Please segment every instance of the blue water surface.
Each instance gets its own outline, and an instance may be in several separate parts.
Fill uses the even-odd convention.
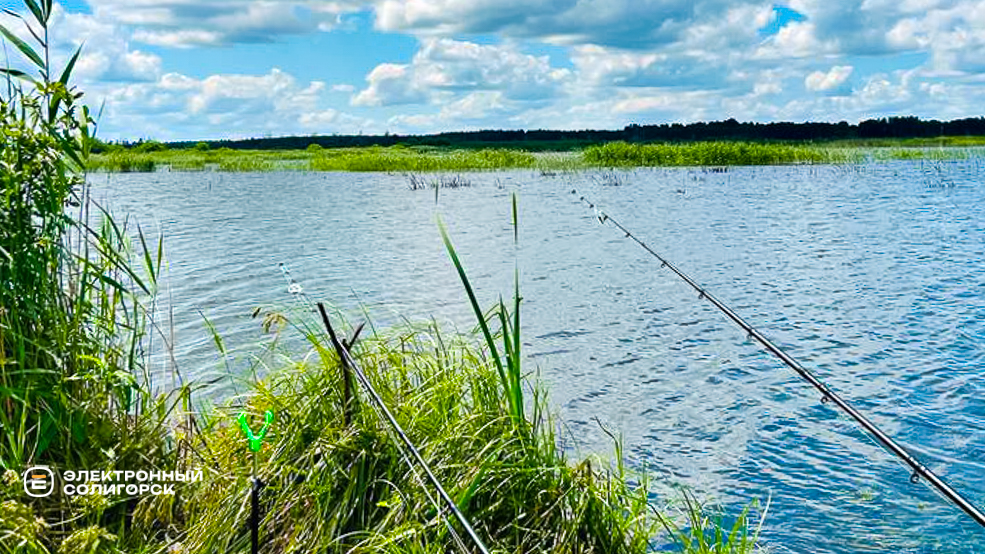
[[[434,316],[450,329],[474,326],[463,291],[441,243],[435,216],[443,217],[484,305],[511,294],[514,261],[520,267],[527,367],[538,370],[558,415],[562,439],[574,456],[612,455],[614,445],[598,424],[621,434],[630,468],[650,476],[656,503],[672,499],[674,486],[685,485],[736,513],[751,501],[771,502],[761,538],[774,552],[985,553],[985,530],[925,485],[909,483],[910,472],[805,384],[649,255],[577,200],[584,195],[710,290],[807,367],[974,503],[985,507],[985,192],[981,157],[951,162],[903,161],[857,165],[732,168],[723,173],[683,168],[542,175],[535,171],[466,174],[475,186],[439,192],[410,190],[404,175],[283,172],[247,174],[193,173],[94,175],[93,196],[164,234],[168,261],[157,317],[171,337],[181,378],[203,380],[228,370],[243,374],[267,337],[251,314],[255,307],[293,305],[278,264],[284,262],[312,298],[333,303],[356,321],[367,311],[378,325]],[[208,316],[236,354],[221,360],[200,315]],[[156,356],[154,374],[160,384],[177,380],[168,357]],[[520,242],[514,248],[509,197],[519,192]],[[217,399],[236,392],[226,380],[213,387]]]

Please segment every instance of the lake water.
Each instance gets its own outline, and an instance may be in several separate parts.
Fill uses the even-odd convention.
[[[539,369],[564,428],[565,442],[575,455],[612,455],[612,445],[593,418],[622,435],[631,467],[651,473],[658,488],[682,482],[736,510],[753,499],[773,498],[762,539],[777,552],[985,553],[985,530],[922,484],[910,484],[909,471],[826,404],[812,388],[746,338],[744,333],[612,226],[603,226],[571,190],[592,200],[764,332],[978,506],[985,506],[985,176],[981,158],[949,162],[893,162],[846,166],[732,168],[723,174],[692,169],[632,170],[608,175],[592,172],[546,176],[530,171],[470,174],[474,187],[442,190],[436,204],[432,191],[411,191],[403,175],[283,172],[254,174],[170,173],[92,176],[95,197],[165,234],[168,265],[161,297],[172,305],[177,358],[184,376],[203,379],[223,368],[199,312],[208,316],[237,355],[231,367],[240,372],[265,336],[250,315],[255,306],[292,306],[278,263],[284,263],[312,299],[332,302],[357,320],[364,307],[377,324],[432,316],[464,331],[474,325],[463,290],[441,244],[435,214],[444,219],[484,305],[511,294],[514,259],[520,267],[527,367]],[[519,191],[520,245],[514,250],[510,218],[510,193]]]

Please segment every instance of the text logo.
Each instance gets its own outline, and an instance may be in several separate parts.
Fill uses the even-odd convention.
[[[54,474],[51,469],[46,466],[35,466],[28,469],[23,475],[24,481],[24,490],[29,496],[36,497],[45,497],[51,494],[54,489]]]

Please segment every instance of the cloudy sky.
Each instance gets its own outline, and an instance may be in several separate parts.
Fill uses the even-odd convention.
[[[983,115],[985,103],[985,0],[791,0],[787,3],[721,0],[63,0],[52,22],[55,59],[65,61],[76,46],[84,43],[76,80],[91,106],[105,105],[99,125],[102,138],[184,140],[301,134],[413,133],[490,128],[621,128],[630,123],[689,122],[733,117],[741,121],[857,120],[900,114],[945,119]],[[0,0],[0,6],[23,12],[18,0]],[[0,22],[18,31],[20,23],[5,14]],[[17,55],[8,43],[9,64],[18,65]]]

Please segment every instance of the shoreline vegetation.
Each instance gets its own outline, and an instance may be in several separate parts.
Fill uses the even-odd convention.
[[[95,122],[69,80],[79,51],[60,69],[51,68],[46,38],[53,1],[25,0],[25,17],[40,33],[24,41],[3,27],[4,37],[34,65],[33,74],[7,69],[8,91],[0,100],[0,386],[0,554],[202,554],[249,551],[250,467],[265,481],[259,496],[261,553],[364,552],[440,553],[456,550],[456,535],[404,459],[380,418],[356,395],[346,403],[340,358],[311,316],[257,309],[257,322],[271,337],[266,356],[257,358],[254,375],[236,396],[209,408],[195,394],[204,384],[186,380],[167,343],[167,322],[155,320],[159,277],[164,263],[164,237],[148,238],[139,227],[114,217],[90,199],[86,179]],[[443,336],[432,324],[371,331],[348,341],[369,378],[468,518],[495,552],[642,553],[658,549],[698,554],[754,552],[765,511],[751,507],[728,516],[683,491],[674,507],[658,506],[645,478],[627,472],[617,437],[613,461],[569,461],[558,442],[543,391],[520,370],[520,295],[515,289],[512,307],[501,302],[490,312],[480,310],[447,231],[439,228],[484,335]],[[72,496],[57,478],[50,496],[29,497],[22,475],[33,466],[49,466],[66,479],[67,471],[103,474],[84,483],[90,493]],[[174,474],[201,474],[201,479],[176,482],[173,494],[139,494],[116,485],[105,490],[107,473],[152,472],[168,482]],[[254,422],[268,409],[278,414],[265,446],[252,461],[233,416],[245,410]],[[442,164],[533,165],[530,154],[497,151],[464,156],[443,154]],[[161,343],[170,356],[171,388],[152,380],[151,354]],[[281,333],[299,333],[309,341],[305,352],[284,352],[277,345]],[[344,163],[372,167],[379,155],[361,159],[357,153]],[[218,351],[226,356],[219,331],[209,327]],[[419,171],[417,155],[397,154]],[[266,161],[242,160],[244,170]]]
[[[161,143],[150,141],[129,148],[111,145],[100,148],[103,152],[91,155],[86,168],[91,172],[216,171],[249,172],[293,170],[298,171],[392,172],[482,171],[520,169],[538,170],[543,173],[619,167],[678,167],[800,164],[842,164],[897,160],[917,160],[940,161],[980,157],[985,151],[985,137],[948,137],[944,139],[925,139],[846,141],[823,143],[776,143],[729,141],[668,143],[642,143],[610,142],[573,151],[530,151],[503,147],[473,149],[424,146],[375,146],[336,148],[323,148],[314,144],[302,150],[236,150],[228,148],[210,149],[205,142],[190,148],[172,149]]]

